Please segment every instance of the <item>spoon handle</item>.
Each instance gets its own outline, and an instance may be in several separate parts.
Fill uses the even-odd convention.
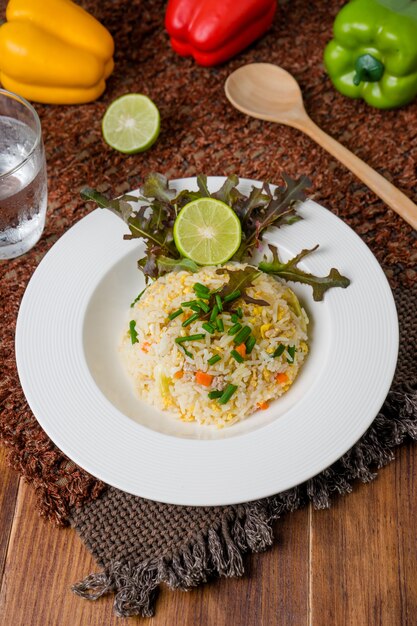
[[[409,198],[386,179],[333,138],[327,134],[320,128],[307,116],[298,127],[325,149],[349,169],[392,209],[415,229],[417,229],[417,206]]]

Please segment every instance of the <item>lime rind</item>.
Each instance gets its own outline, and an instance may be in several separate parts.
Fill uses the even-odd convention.
[[[158,109],[151,99],[142,94],[127,94],[113,101],[105,112],[102,122],[102,131],[104,139],[111,147],[122,153],[131,154],[144,151],[150,148],[158,138],[160,130],[160,115]]]
[[[173,233],[176,246],[181,255],[190,259],[199,265],[205,266],[210,265],[220,265],[228,261],[239,248],[241,241],[241,226],[240,221],[235,212],[226,204],[219,200],[211,198],[200,198],[185,205],[176,218]]]

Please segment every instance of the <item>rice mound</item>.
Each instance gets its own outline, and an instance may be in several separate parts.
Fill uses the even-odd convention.
[[[239,322],[250,327],[257,341],[251,353],[245,356],[241,364],[229,354],[235,348],[234,337],[227,332],[233,325],[230,312],[221,313],[225,332],[208,333],[201,327],[205,320],[199,319],[183,328],[182,323],[193,311],[183,307],[184,313],[172,320],[167,316],[180,308],[182,303],[197,298],[192,286],[199,281],[212,291],[221,287],[229,281],[229,273],[216,274],[217,267],[206,267],[195,273],[185,271],[171,272],[154,281],[129,311],[129,321],[134,321],[138,340],[133,344],[128,328],[123,334],[121,345],[122,360],[139,396],[160,409],[165,410],[184,421],[196,421],[200,424],[210,424],[222,428],[244,418],[261,408],[267,408],[270,401],[279,397],[289,389],[308,353],[307,334],[308,319],[292,289],[263,272],[246,291],[253,298],[265,300],[270,306],[248,303],[241,298],[233,302],[233,311],[240,307],[243,315]],[[210,391],[224,389],[229,382],[238,388],[225,405],[207,396]],[[212,384],[208,387],[195,381],[197,370],[213,375]],[[177,337],[205,332],[205,338],[181,344],[174,342]],[[244,269],[247,265],[234,263],[221,267],[230,271]],[[222,359],[210,366],[207,361],[217,353]],[[273,354],[280,345],[283,352],[274,358]],[[183,346],[193,355],[186,356]]]

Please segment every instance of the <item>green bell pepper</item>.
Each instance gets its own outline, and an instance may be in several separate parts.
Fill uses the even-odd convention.
[[[346,96],[353,98],[362,98],[369,104],[377,108],[385,109],[398,107],[408,103],[417,96],[417,0],[351,0],[339,12],[334,23],[334,38],[327,45],[324,52],[324,65],[336,89]]]

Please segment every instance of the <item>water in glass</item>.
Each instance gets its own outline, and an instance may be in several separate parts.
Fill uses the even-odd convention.
[[[37,138],[35,129],[31,128],[26,122],[6,115],[0,115],[0,259],[9,259],[23,254],[33,247],[40,237],[44,229],[47,199],[47,186],[46,171],[42,138]]]

